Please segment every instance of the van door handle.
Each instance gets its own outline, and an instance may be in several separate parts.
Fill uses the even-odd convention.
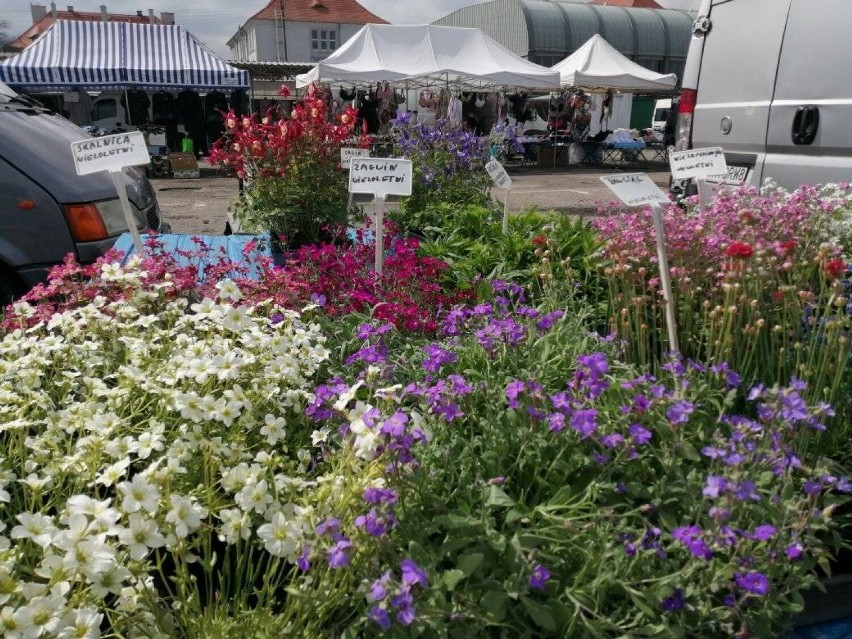
[[[798,106],[794,115],[792,127],[792,140],[795,145],[807,145],[812,144],[818,132],[819,124],[819,108],[813,105]]]

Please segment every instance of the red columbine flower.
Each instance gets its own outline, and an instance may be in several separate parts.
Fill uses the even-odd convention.
[[[843,275],[846,269],[846,265],[842,258],[835,258],[825,262],[824,269],[830,279],[837,279]]]
[[[741,242],[734,241],[725,251],[725,255],[736,258],[747,259],[753,255],[753,250],[750,244]]]

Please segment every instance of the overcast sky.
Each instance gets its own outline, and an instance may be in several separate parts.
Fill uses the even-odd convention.
[[[148,16],[148,9],[154,9],[158,16],[162,10],[174,12],[176,22],[180,23],[218,54],[227,58],[229,54],[226,42],[246,20],[267,4],[268,0],[197,0],[189,2],[174,0],[67,0],[57,3],[57,8],[64,9],[71,3],[76,10],[98,12],[101,4],[107,5],[109,11],[115,13],[135,13],[138,9]],[[411,16],[413,10],[422,12],[424,7],[453,6],[459,4],[459,0],[362,0],[363,4],[380,15],[380,11],[388,10],[390,14],[382,16],[386,19],[405,21],[405,16]],[[32,24],[29,0],[0,0],[0,18],[10,22],[9,35],[16,37]],[[693,9],[697,7],[699,0],[657,0],[659,4],[667,8]],[[442,17],[436,14],[432,20]],[[48,8],[51,3],[43,2]]]

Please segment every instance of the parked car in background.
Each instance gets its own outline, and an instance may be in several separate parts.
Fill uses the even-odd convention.
[[[672,109],[672,99],[661,99],[655,101],[652,117],[651,128],[662,133],[665,129]]]
[[[847,44],[852,16],[852,3],[847,0],[702,0],[694,27],[683,78],[676,148],[681,149],[722,146],[729,168],[726,181],[761,184],[766,177],[789,189],[804,184],[852,181],[852,49]]]
[[[4,304],[45,279],[50,269],[70,253],[81,263],[92,262],[104,253],[127,228],[116,190],[110,177],[103,172],[78,177],[70,147],[71,142],[87,138],[83,130],[62,117],[19,95],[0,83],[0,303]],[[153,188],[141,169],[127,168],[123,173],[128,197],[133,206],[138,228],[165,231]]]

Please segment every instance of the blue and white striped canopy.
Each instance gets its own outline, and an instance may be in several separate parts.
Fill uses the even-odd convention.
[[[107,22],[90,22],[57,20],[43,35],[20,54],[0,64],[0,81],[12,86],[22,88],[61,89],[76,87],[98,90],[119,87],[139,87],[145,89],[191,88],[200,90],[249,88],[248,73],[231,66],[210,51],[182,26]]]

